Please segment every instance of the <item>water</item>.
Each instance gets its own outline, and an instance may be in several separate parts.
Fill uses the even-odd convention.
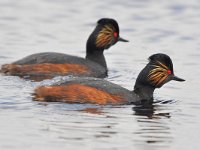
[[[200,103],[199,99],[200,83],[199,77],[200,71],[200,50],[200,19],[200,4],[199,0],[195,0],[185,1],[181,0],[167,1],[161,0],[157,1],[149,0],[117,0],[97,1],[87,0],[83,1],[79,0],[75,1],[54,0],[0,0],[0,64],[8,63],[21,58],[31,53],[50,51],[61,52],[85,57],[85,44],[88,37],[94,27],[97,20],[103,17],[115,18],[119,23],[121,30],[121,36],[129,40],[129,43],[118,43],[109,50],[105,52],[108,66],[110,71],[107,80],[111,81],[132,90],[137,76],[139,72],[147,62],[147,59],[151,54],[161,52],[170,55],[174,63],[175,74],[185,79],[184,83],[171,82],[155,92],[155,101],[158,101],[150,108],[144,108],[133,106],[102,106],[54,103],[44,103],[32,101],[32,93],[34,88],[39,85],[46,85],[60,80],[61,77],[40,82],[34,82],[26,81],[17,77],[7,76],[0,76],[0,149],[53,149],[112,150],[124,149],[151,150],[178,150],[199,149],[200,135]]]

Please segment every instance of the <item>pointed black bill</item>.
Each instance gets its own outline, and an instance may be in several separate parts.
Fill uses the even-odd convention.
[[[126,42],[130,42],[129,41],[120,37],[118,37],[118,41]]]
[[[176,76],[173,76],[172,79],[173,80],[182,82],[185,81],[185,80]]]

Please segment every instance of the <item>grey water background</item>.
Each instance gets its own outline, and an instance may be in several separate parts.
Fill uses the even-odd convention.
[[[85,46],[87,38],[94,28],[97,20],[103,17],[109,17],[117,20],[121,30],[120,35],[129,40],[129,43],[118,43],[105,52],[107,62],[109,70],[109,76],[106,80],[111,81],[132,90],[137,76],[139,72],[147,62],[147,58],[152,54],[160,52],[168,54],[173,59],[175,74],[185,79],[187,82],[171,82],[159,89],[155,91],[155,101],[160,101],[148,109],[140,109],[132,105],[124,106],[103,106],[53,103],[44,103],[32,101],[32,95],[34,88],[40,85],[49,85],[64,78],[62,77],[57,77],[51,80],[47,80],[40,82],[32,82],[21,79],[17,77],[0,75],[0,149],[48,149],[52,150],[56,149],[109,150],[128,149],[147,150],[178,150],[199,149],[200,135],[200,82],[199,78],[200,70],[200,0],[175,0],[171,1],[161,0],[156,1],[150,0],[109,0],[105,1],[79,0],[72,1],[66,0],[0,0],[0,64],[8,63],[33,53],[50,51],[59,52],[85,57]]]

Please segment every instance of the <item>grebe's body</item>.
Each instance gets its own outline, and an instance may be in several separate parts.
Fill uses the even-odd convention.
[[[166,83],[172,80],[181,81],[185,80],[175,76],[174,74],[172,61],[171,61],[170,57],[164,54],[155,54],[149,57],[149,63],[145,67],[139,74],[135,84],[134,90],[130,91],[120,86],[107,81],[102,79],[92,78],[73,78],[66,81],[57,83],[51,86],[44,86],[38,87],[35,91],[35,95],[34,99],[40,101],[52,101],[56,102],[77,103],[88,103],[104,105],[109,104],[117,105],[122,104],[136,104],[145,102],[149,103],[153,103],[153,93],[156,88],[160,88]]]
[[[2,66],[1,71],[5,74],[19,76],[29,78],[35,78],[40,79],[51,78],[59,75],[63,76],[64,75],[70,75],[84,77],[88,76],[91,77],[95,77],[102,78],[107,76],[107,66],[105,58],[103,53],[105,49],[107,49],[119,41],[127,42],[127,40],[122,39],[119,35],[119,30],[118,23],[113,19],[103,18],[98,21],[96,27],[92,33],[89,37],[87,41],[86,48],[86,57],[82,58],[65,54],[59,53],[50,52],[33,54],[15,62],[10,64],[6,64]]]

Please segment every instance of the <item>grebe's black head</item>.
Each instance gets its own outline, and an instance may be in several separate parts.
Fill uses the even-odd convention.
[[[125,42],[129,42],[128,41],[124,39],[119,36],[119,28],[118,23],[113,19],[107,18],[103,18],[99,20],[98,20],[96,28],[94,30],[90,36],[87,42],[87,52],[100,51],[104,51],[102,50],[110,48],[113,45],[119,41]]]
[[[186,81],[174,75],[173,64],[171,59],[168,55],[160,53],[157,54],[155,54],[149,57],[149,62],[145,67],[140,73],[136,81],[136,84],[144,85],[155,88],[159,88],[163,86],[166,83],[172,80],[179,81]]]

